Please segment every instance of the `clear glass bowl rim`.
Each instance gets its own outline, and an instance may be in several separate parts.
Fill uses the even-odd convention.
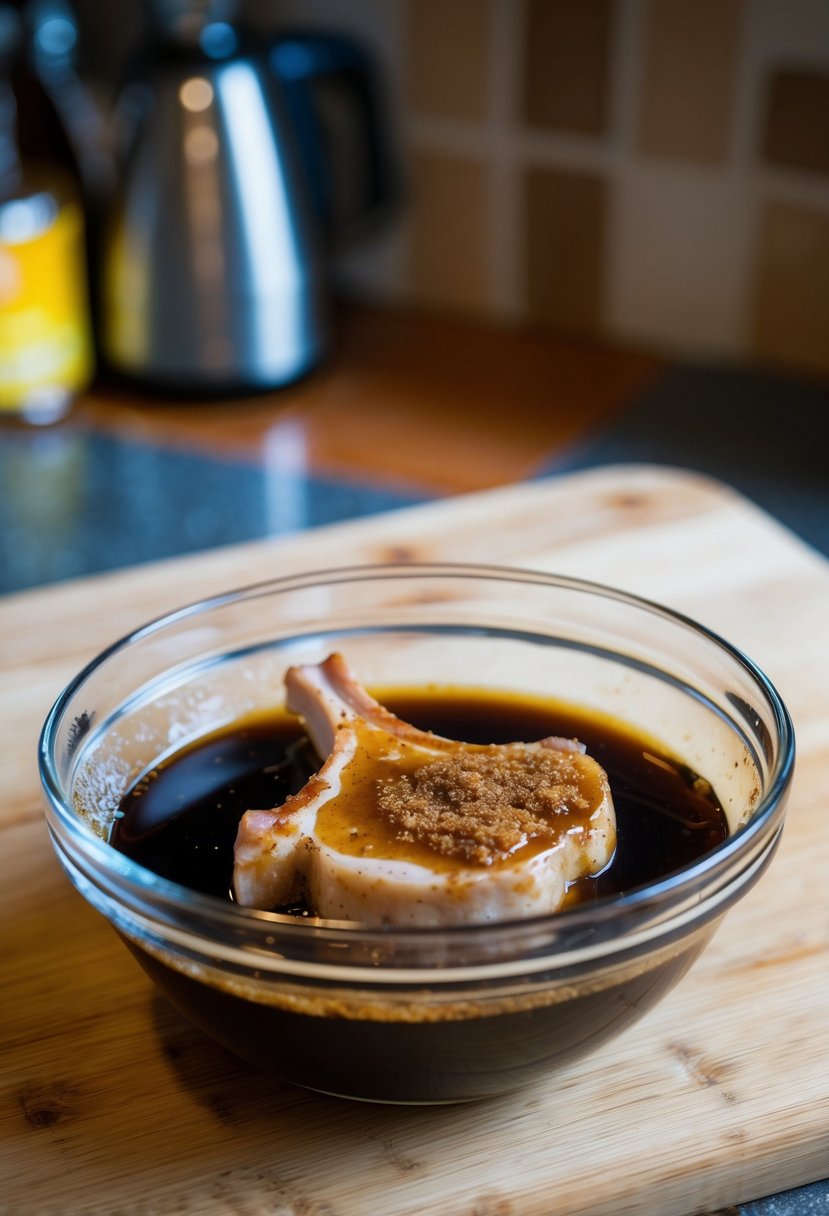
[[[718,893],[717,876],[731,872],[744,852],[752,860],[761,844],[764,852],[771,852],[782,828],[785,797],[794,768],[795,740],[791,717],[775,687],[759,666],[737,647],[692,618],[649,599],[597,581],[517,567],[459,562],[366,563],[321,569],[256,582],[192,602],[146,622],[100,651],[63,689],[45,719],[38,745],[39,772],[45,797],[57,820],[49,824],[52,835],[64,833],[82,850],[86,863],[119,885],[126,906],[147,901],[172,924],[180,914],[205,937],[215,931],[221,938],[278,934],[284,943],[322,934],[328,941],[415,945],[419,942],[513,939],[518,934],[533,937],[542,930],[566,929],[568,937],[598,929],[613,920],[620,926],[652,906],[696,899],[695,890],[713,885],[710,894]],[[246,908],[195,892],[149,871],[108,845],[69,807],[53,750],[63,713],[87,679],[113,657],[141,639],[172,624],[233,603],[325,584],[400,579],[457,578],[529,584],[596,596],[656,615],[680,629],[687,629],[721,651],[746,672],[769,707],[776,731],[777,753],[768,784],[749,821],[692,866],[630,892],[559,912],[515,921],[430,928],[371,929],[362,924],[317,918],[300,922],[289,916]]]

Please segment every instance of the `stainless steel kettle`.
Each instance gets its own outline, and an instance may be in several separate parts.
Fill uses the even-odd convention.
[[[305,373],[327,352],[330,338],[328,265],[333,212],[321,165],[324,160],[312,104],[302,89],[316,76],[332,75],[345,62],[345,81],[375,167],[380,160],[365,69],[355,70],[353,48],[344,43],[346,55],[331,54],[336,41],[306,34],[284,37],[268,47],[247,42],[236,24],[233,0],[158,0],[154,41],[121,93],[117,114],[121,140],[121,184],[108,216],[101,258],[100,337],[103,357],[114,369],[169,387],[199,392],[220,392],[280,386]],[[380,172],[368,189],[374,203],[387,197],[386,181]]]

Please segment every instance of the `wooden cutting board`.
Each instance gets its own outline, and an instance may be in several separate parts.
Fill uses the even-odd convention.
[[[569,1216],[662,1216],[706,1212],[829,1174],[829,805],[829,564],[746,501],[707,479],[645,467],[619,467],[452,500],[269,543],[253,544],[27,593],[0,600],[0,651],[4,794],[0,810],[2,997],[0,1004],[0,1210],[4,1213],[269,1213],[273,1216]],[[465,559],[522,565],[610,582],[686,611],[741,646],[766,669],[791,709],[800,741],[797,773],[783,845],[762,881],[728,917],[703,958],[667,999],[642,1022],[584,1062],[508,1098],[467,1107],[401,1108],[354,1104],[291,1088],[241,1065],[191,1028],[157,996],[113,933],[72,888],[53,857],[42,818],[34,752],[39,726],[60,687],[104,645],[153,615],[208,593],[301,569],[389,559]]]

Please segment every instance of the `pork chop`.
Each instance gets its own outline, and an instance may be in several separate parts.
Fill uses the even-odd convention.
[[[369,924],[420,927],[507,920],[557,911],[573,881],[602,871],[612,858],[616,843],[615,813],[606,773],[577,741],[551,737],[538,742],[485,745],[457,742],[420,730],[396,717],[357,683],[342,656],[335,653],[320,664],[290,668],[286,675],[287,708],[301,717],[322,765],[301,789],[278,808],[247,811],[240,820],[234,855],[234,892],[239,904],[268,910],[304,900],[315,915]]]

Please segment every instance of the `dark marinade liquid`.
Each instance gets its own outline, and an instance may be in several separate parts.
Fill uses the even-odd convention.
[[[475,743],[529,742],[551,734],[579,738],[608,774],[616,811],[618,843],[613,861],[599,877],[581,881],[570,895],[580,901],[623,892],[653,881],[693,862],[728,836],[724,814],[710,787],[686,766],[655,750],[648,742],[606,720],[551,703],[443,690],[383,696],[385,703],[401,717],[438,734]],[[232,855],[238,822],[245,810],[273,808],[298,789],[319,764],[309,743],[295,723],[277,715],[250,719],[195,744],[144,775],[124,797],[109,839],[112,845],[147,868],[192,889],[218,897],[231,898]]]
[[[640,1017],[688,968],[713,930],[713,920],[645,967],[622,968],[605,987],[587,985],[564,1000],[492,1014],[484,1003],[477,1012],[444,1021],[404,1021],[316,1015],[253,1000],[174,967],[125,938],[140,963],[182,1014],[232,1052],[282,1080],[325,1092],[376,1101],[423,1102],[473,1100],[509,1092],[578,1058]],[[694,860],[726,837],[726,822],[716,800],[687,768],[650,749],[647,742],[602,721],[549,704],[443,691],[433,694],[382,696],[383,700],[402,717],[436,733],[473,742],[531,741],[552,733],[579,738],[608,772],[616,806],[619,843],[614,861],[601,876],[581,884],[576,897],[586,899],[639,886]],[[278,717],[251,720],[180,753],[146,776],[125,796],[111,843],[154,871],[208,894],[228,898],[236,827],[242,811],[276,805],[301,784],[317,763],[307,742],[294,725]]]

